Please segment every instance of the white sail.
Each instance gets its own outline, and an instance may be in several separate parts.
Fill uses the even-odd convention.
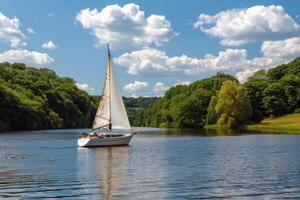
[[[115,75],[112,63],[112,60],[111,63],[111,73],[110,80],[111,88],[111,110],[112,128],[115,129],[129,129],[131,128],[130,125],[126,111],[122,97],[120,93],[120,91],[117,79]]]
[[[110,121],[111,117],[110,106],[111,102],[110,104],[110,62],[108,59],[106,67],[106,72],[104,86],[99,106],[95,116],[93,124],[92,129],[94,129],[102,127],[107,126],[111,123]]]
[[[106,74],[103,92],[102,98],[99,105],[94,121],[93,125],[93,129],[111,125],[111,129],[131,129],[122,97],[120,93],[118,82],[115,75],[109,50],[108,51],[108,59],[106,69]]]

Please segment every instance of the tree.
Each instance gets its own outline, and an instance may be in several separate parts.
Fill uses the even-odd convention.
[[[223,126],[226,126],[230,128],[240,126],[238,125],[244,124],[248,122],[252,114],[252,110],[249,98],[246,94],[246,91],[242,85],[237,83],[233,81],[227,80],[228,81],[224,81],[219,93],[218,100],[216,107],[216,111],[220,117],[217,123]]]
[[[218,100],[216,96],[212,96],[208,107],[207,109],[206,124],[206,125],[215,124],[217,122],[218,116],[215,109],[217,104]]]
[[[269,116],[277,116],[282,115],[288,112],[288,105],[283,86],[281,83],[276,83],[276,82],[268,85],[268,86],[264,91],[264,97],[262,101],[264,108]]]
[[[253,114],[251,118],[252,121],[256,122],[260,122],[263,118],[267,116],[266,110],[263,103],[263,100],[265,96],[264,91],[270,83],[268,80],[264,79],[257,79],[251,78],[244,86],[247,92],[247,96],[249,97],[251,104],[253,112]]]
[[[203,127],[205,123],[206,113],[207,113],[207,109],[206,109],[210,99],[210,96],[208,91],[204,89],[202,89],[195,92],[190,96],[191,97],[185,99],[182,103],[180,109],[179,118],[180,120],[179,127],[192,127],[194,128],[199,127]]]

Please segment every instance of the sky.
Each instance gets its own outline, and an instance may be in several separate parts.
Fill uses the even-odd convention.
[[[120,85],[122,95],[135,97],[142,96],[161,96],[168,88],[180,84],[187,85],[194,81],[209,77],[219,72],[227,73],[236,77],[241,82],[245,82],[249,76],[261,69],[267,69],[289,61],[300,56],[300,1],[295,0],[281,1],[222,1],[174,0],[151,1],[147,0],[131,1],[71,0],[53,0],[49,1],[31,0],[0,0],[0,62],[21,62],[33,67],[46,67],[53,70],[60,76],[65,76],[73,78],[79,88],[93,95],[99,95],[102,90],[107,54],[106,42],[110,44],[115,69]]]

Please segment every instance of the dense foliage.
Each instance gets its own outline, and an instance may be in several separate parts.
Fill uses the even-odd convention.
[[[92,125],[87,122],[89,113],[92,116],[95,111],[97,102],[85,92],[78,89],[75,84],[74,80],[64,77],[60,78],[52,70],[43,68],[39,69],[27,67],[23,64],[15,63],[16,64],[0,63],[0,130],[23,130],[61,128],[77,128]]]
[[[134,123],[137,126],[172,127],[202,127],[206,124],[213,124],[217,123],[231,127],[240,125],[251,122],[259,122],[266,117],[272,117],[295,112],[300,112],[300,58],[298,58],[287,64],[280,65],[267,71],[265,70],[260,70],[250,77],[247,82],[242,85],[232,76],[223,74],[217,74],[216,76],[198,81],[188,86],[180,85],[169,89],[164,96],[156,100],[151,108],[143,109],[137,112]],[[221,87],[224,81],[226,81],[222,88]]]
[[[263,118],[283,115],[289,113],[300,112],[300,57],[289,63],[277,66],[269,70],[260,70],[250,77],[246,83],[241,84],[232,76],[220,73],[212,77],[197,81],[189,85],[178,85],[169,89],[163,97],[144,98],[123,98],[132,125],[139,126],[166,127],[200,127],[216,123],[230,127],[238,126],[250,122],[260,122]],[[99,101],[99,97],[91,97],[85,92],[78,89],[72,79],[64,77],[58,77],[53,70],[31,68],[19,63],[12,64],[0,62],[0,130],[23,130],[34,129],[90,127]]]
[[[253,111],[252,121],[257,122],[261,121],[265,117],[273,117],[278,116],[289,113],[298,112],[300,105],[300,58],[298,58],[287,64],[280,65],[267,71],[263,70],[259,71],[247,80],[249,81],[245,83],[246,89],[252,105]]]
[[[248,97],[245,89],[242,85],[238,83],[233,81],[228,80],[224,81],[219,93],[217,102],[215,106],[215,110],[217,117],[217,124],[230,128],[237,127],[240,125],[248,123],[250,118],[252,115],[252,108]],[[212,98],[211,101],[215,102],[215,98]]]
[[[165,93],[164,97],[158,98],[153,104],[151,108],[143,109],[137,112],[136,117],[134,121],[134,125],[139,126],[167,127],[202,127],[205,123],[207,112],[207,108],[210,102],[212,96],[215,96],[225,80],[237,81],[234,77],[220,73],[215,76],[195,82],[190,85],[179,85],[171,88]]]
[[[131,125],[133,122],[135,118],[137,113],[140,109],[149,108],[151,107],[153,103],[157,98],[158,97],[136,97],[138,98],[130,97],[123,97],[123,100],[126,108],[127,114]]]

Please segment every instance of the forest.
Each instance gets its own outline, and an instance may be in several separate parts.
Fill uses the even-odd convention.
[[[257,71],[253,76],[249,77],[246,83],[240,84],[235,77],[222,73],[218,73],[214,76],[197,81],[189,85],[178,85],[169,89],[163,97],[155,97],[123,98],[131,124],[134,126],[196,128],[202,127],[206,125],[217,124],[224,127],[233,128],[260,121],[265,118],[279,116],[290,113],[300,113],[300,57],[288,63],[266,70]],[[91,96],[87,93],[77,88],[76,83],[73,79],[66,77],[60,77],[52,70],[44,68],[39,69],[26,66],[21,63],[0,63],[0,130],[29,130],[63,128],[81,128],[90,127],[99,102],[99,96]]]
[[[163,127],[182,128],[190,127],[197,128],[203,127],[206,125],[216,124],[228,128],[236,128],[250,123],[258,122],[267,117],[274,117],[283,115],[289,113],[300,113],[300,57],[288,63],[280,65],[270,69],[257,71],[253,76],[249,77],[246,83],[240,84],[235,77],[222,73],[218,73],[212,77],[197,81],[189,85],[179,85],[168,90],[163,97],[157,99],[150,108],[140,109],[137,113],[133,125],[138,126]]]
[[[43,68],[39,69],[25,66],[24,64],[18,63],[11,64],[9,63],[0,63],[0,120],[0,130],[31,130],[42,129],[65,128],[74,128],[87,126],[87,113],[95,113],[97,103],[94,98],[90,96],[85,92],[78,89],[75,84],[74,80],[70,78],[57,76],[55,72],[49,69]]]
[[[0,63],[0,131],[9,130],[33,130],[44,129],[67,128],[84,128],[91,127],[96,110],[100,100],[99,96],[91,96],[87,93],[77,88],[76,83],[73,79],[66,77],[60,77],[52,70],[45,68],[38,69],[26,66],[21,63]],[[128,98],[124,97],[124,101],[128,114],[129,120],[132,122],[137,111],[142,108],[147,108],[151,106],[156,97],[150,98],[138,97],[140,98]]]

